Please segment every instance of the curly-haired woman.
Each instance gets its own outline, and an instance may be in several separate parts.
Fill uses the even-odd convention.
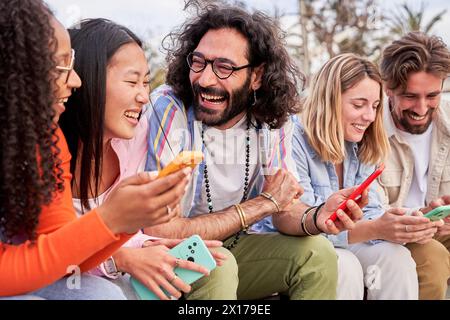
[[[74,270],[82,271],[91,269],[110,255],[142,227],[169,221],[172,217],[167,211],[166,205],[176,202],[183,193],[190,172],[181,171],[169,177],[155,181],[147,174],[133,176],[121,182],[103,205],[77,219],[72,205],[70,165],[70,155],[64,136],[55,123],[65,108],[64,104],[72,91],[81,85],[80,77],[73,71],[74,53],[71,47],[69,34],[40,0],[5,0],[0,2],[0,75],[3,79],[0,84],[1,154],[0,177],[0,295],[18,298],[70,299],[124,299],[123,293],[118,287],[99,277],[83,275],[77,281],[78,272],[67,280],[63,277]]]

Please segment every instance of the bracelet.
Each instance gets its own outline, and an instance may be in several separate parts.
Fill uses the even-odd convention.
[[[240,205],[241,204],[236,204],[232,206],[234,206],[239,216],[241,223],[242,229],[243,231],[247,231],[249,227],[247,223],[246,216],[246,215],[244,211]]]
[[[260,195],[269,200],[275,205],[277,209],[277,213],[279,213],[281,210],[279,205],[275,198],[269,193],[267,192],[262,192]]]
[[[309,214],[315,207],[309,207],[304,213],[301,220],[301,227],[304,233],[310,236],[314,235],[308,231],[306,227],[306,219]]]
[[[313,215],[313,222],[316,229],[322,233],[324,232],[319,228],[317,224],[317,220],[318,214],[320,210],[325,204],[325,202],[322,203],[318,206],[317,207]]]

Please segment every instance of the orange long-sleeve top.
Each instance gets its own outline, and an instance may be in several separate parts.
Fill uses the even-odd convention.
[[[115,235],[107,227],[95,209],[82,216],[81,218],[77,218],[72,204],[70,162],[71,156],[62,131],[58,129],[57,134],[59,138],[58,146],[60,150],[61,167],[63,171],[64,191],[57,194],[48,206],[43,207],[37,228],[37,238],[34,244],[28,241],[18,245],[11,245],[0,243],[0,296],[10,296],[28,293],[51,284],[71,272],[74,266],[78,266],[82,272],[92,269],[114,253],[124,243],[132,236],[127,234]]]

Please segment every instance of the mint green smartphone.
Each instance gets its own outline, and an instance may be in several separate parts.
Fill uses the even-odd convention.
[[[447,206],[441,206],[434,209],[423,216],[427,218],[428,218],[432,221],[437,221],[435,220],[443,219],[450,215],[450,205],[445,205]]]
[[[210,271],[216,267],[216,262],[203,241],[198,235],[194,235],[175,246],[168,252],[174,257],[194,262],[206,268]],[[131,284],[138,296],[142,300],[159,300],[159,298],[151,291],[136,279],[132,277],[130,278]],[[190,284],[204,276],[204,274],[190,270],[177,267],[174,270],[175,274],[186,283]],[[167,294],[165,290],[162,291]]]

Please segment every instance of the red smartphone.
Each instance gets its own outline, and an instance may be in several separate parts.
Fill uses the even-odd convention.
[[[338,208],[328,219],[333,221],[333,222],[337,220],[337,210],[341,209],[345,212],[348,212],[348,209],[346,205],[347,201],[351,199],[351,200],[358,201],[363,191],[368,188],[371,183],[381,174],[384,169],[384,164],[379,164],[381,165],[378,165],[374,172],[362,183],[359,186],[348,198],[348,199],[343,202]]]

